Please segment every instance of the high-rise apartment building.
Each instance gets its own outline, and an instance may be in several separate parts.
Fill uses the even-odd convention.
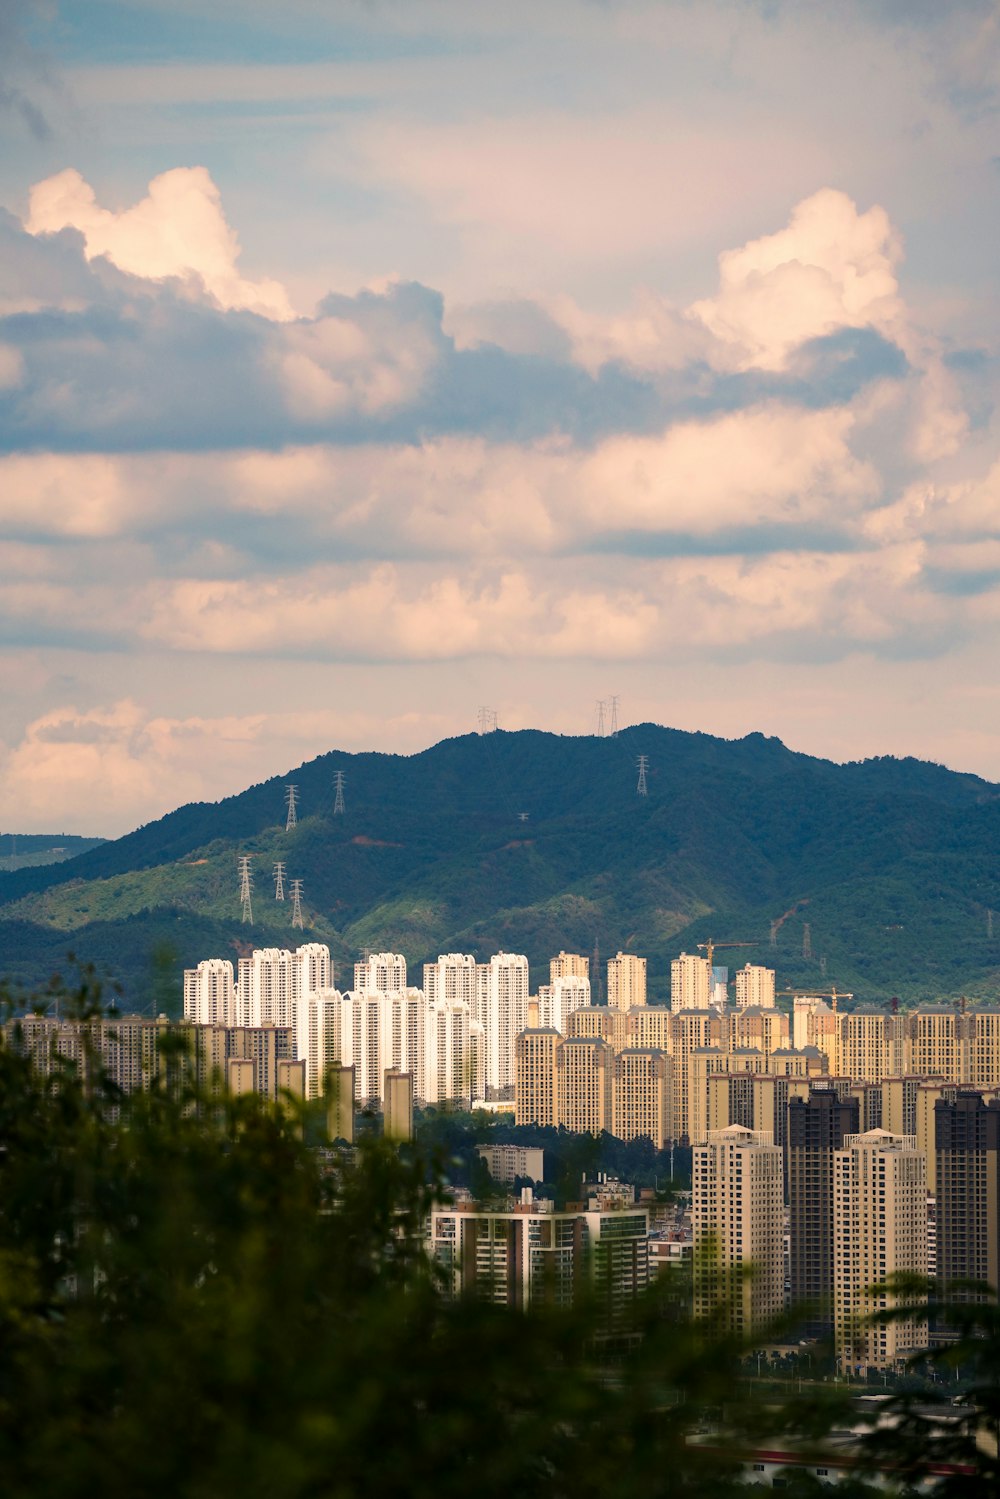
[[[577,978],[590,980],[590,957],[560,951],[558,955],[550,960],[550,983],[554,984],[557,979],[564,979]]]
[[[755,1005],[735,1011],[728,1019],[728,1029],[731,1045],[734,1049],[747,1048],[762,1051],[768,1060],[774,1052],[787,1049],[789,1045],[789,1030],[788,1017],[776,1008]]]
[[[927,1210],[926,1165],[913,1137],[874,1130],[845,1137],[842,1148],[834,1152],[833,1231],[834,1325],[838,1358],[843,1369],[888,1369],[900,1363],[906,1356],[927,1345],[927,1322],[914,1316],[881,1324],[871,1322],[875,1313],[900,1305],[902,1298],[880,1287],[895,1271],[924,1276],[927,1271]]]
[[[622,1012],[647,1003],[647,959],[620,952],[607,963],[607,1001],[609,1006]]]
[[[477,960],[472,954],[445,954],[439,956],[436,963],[424,964],[424,992],[430,1004],[442,999],[449,1001],[462,1001],[468,1005],[472,1014],[476,1014],[477,994]]]
[[[673,1016],[668,1007],[660,1005],[647,1005],[631,1009],[626,1016],[626,1046],[641,1048],[653,1048],[673,1055]]]
[[[507,1097],[513,1090],[515,1075],[515,1041],[518,1034],[526,1028],[529,996],[529,978],[528,959],[523,955],[500,952],[492,956],[488,963],[477,965],[477,996],[475,1017],[483,1027],[485,1038],[485,1053],[487,1097]]]
[[[384,1108],[383,1121],[385,1139],[398,1142],[411,1140],[413,1136],[414,1080],[412,1073],[387,1069],[384,1079]]]
[[[237,1021],[235,979],[233,965],[228,959],[214,958],[201,961],[195,969],[185,970],[183,980],[183,1010],[185,1018],[196,1024],[233,1025]]]
[[[625,1141],[648,1136],[657,1149],[662,1149],[671,1137],[672,1109],[672,1061],[663,1051],[650,1049],[625,1048],[616,1055],[614,1063],[613,1114],[612,1134]]]
[[[556,1052],[556,1100],[559,1124],[572,1131],[598,1135],[613,1128],[614,1051],[611,1046],[598,1038],[573,1037],[565,1040]]]
[[[805,1336],[827,1336],[833,1329],[834,1258],[833,1247],[834,1189],[834,1153],[842,1148],[846,1137],[858,1134],[859,1110],[857,1099],[840,1097],[832,1088],[811,1087],[807,1097],[793,1097],[788,1101],[786,1150],[790,1241],[790,1295],[793,1308],[803,1308]]]
[[[518,1125],[535,1124],[547,1127],[557,1127],[559,1123],[556,1077],[556,1058],[563,1039],[553,1028],[524,1030],[516,1039],[516,1054],[515,1120]]]
[[[369,955],[354,965],[354,990],[358,993],[397,993],[407,990],[407,966],[405,956],[395,953],[378,953]]]
[[[976,1297],[976,1292],[947,1290],[956,1281],[978,1282],[993,1288],[994,1295],[1000,1287],[1000,1100],[986,1100],[972,1089],[960,1089],[951,1100],[939,1099],[936,1104],[936,1202],[937,1276],[947,1296]]]
[[[672,1136],[677,1142],[688,1137],[690,1057],[694,1051],[706,1048],[722,1048],[722,1023],[718,1012],[710,1009],[698,1010],[682,1009],[674,1013],[673,1036],[674,1087],[674,1119]]]
[[[764,966],[747,963],[744,967],[735,973],[735,1000],[738,1011],[754,1007],[773,1009],[775,1005],[775,971]]]
[[[709,1008],[711,980],[711,969],[707,958],[683,953],[671,962],[671,1008],[675,1013],[684,1010],[705,1010]]]
[[[429,1249],[444,1271],[447,1292],[452,1296],[468,1295],[518,1309],[541,1305],[570,1306],[582,1291],[596,1292],[605,1331],[620,1325],[649,1282],[647,1210],[625,1207],[553,1213],[527,1193],[514,1211],[480,1212],[457,1208],[432,1211]]]
[[[861,1009],[837,1015],[837,1053],[835,1061],[831,1061],[831,1072],[870,1082],[880,1082],[884,1077],[902,1075],[905,1070],[905,1018],[870,1008]]]
[[[565,1034],[571,1037],[598,1037],[604,1040],[617,1052],[626,1044],[627,1022],[626,1013],[610,1006],[587,1006],[577,1008],[568,1015]]]
[[[694,1248],[694,1305],[696,1317],[721,1315],[732,1331],[743,1336],[762,1328],[781,1313],[784,1303],[783,1238],[783,1174],[782,1153],[765,1134],[736,1126],[711,1133],[707,1141],[693,1148],[692,1217]]]
[[[576,1010],[591,1004],[590,980],[586,977],[569,975],[554,978],[550,984],[539,986],[538,997],[538,1025],[545,1027],[553,1027],[565,1035],[569,1016]]]

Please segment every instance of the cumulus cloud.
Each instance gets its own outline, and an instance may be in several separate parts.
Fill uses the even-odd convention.
[[[826,188],[798,204],[786,228],[719,255],[720,288],[714,297],[695,303],[691,310],[722,343],[735,346],[740,367],[777,370],[784,368],[792,352],[803,343],[847,327],[874,327],[891,338],[899,333],[902,315],[896,271],[902,248],[885,211],[877,205],[862,213],[845,193]]]
[[[277,281],[249,281],[238,273],[239,243],[223,212],[219,191],[205,167],[175,168],[151,179],[146,196],[134,205],[118,212],[100,206],[92,186],[75,169],[67,169],[33,186],[27,228],[32,235],[52,234],[71,227],[83,234],[88,260],[103,255],[123,271],[151,280],[195,278],[224,309],[245,309],[272,319],[287,320],[295,316],[283,287]]]

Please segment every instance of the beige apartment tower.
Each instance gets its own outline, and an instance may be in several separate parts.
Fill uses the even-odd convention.
[[[672,1061],[662,1050],[627,1048],[616,1055],[614,1070],[613,1133],[618,1139],[627,1140],[648,1137],[658,1150],[669,1141],[672,1122]]]
[[[384,1075],[384,1137],[397,1142],[413,1140],[413,1109],[414,1081],[412,1073],[389,1070]]]
[[[694,1147],[692,1211],[694,1246],[694,1307],[697,1318],[721,1315],[731,1331],[742,1336],[762,1328],[783,1311],[784,1299],[783,1236],[783,1153],[764,1132],[733,1126],[710,1134],[707,1143]]]
[[[533,1124],[548,1127],[558,1127],[559,1121],[556,1093],[556,1058],[564,1039],[554,1028],[524,1030],[516,1039],[515,1054],[515,1120],[518,1125]]]
[[[912,1318],[872,1326],[871,1315],[897,1305],[899,1298],[876,1288],[895,1272],[927,1274],[927,1209],[926,1164],[913,1135],[899,1135],[879,1129],[845,1137],[843,1147],[834,1153],[833,1182],[833,1248],[834,1326],[838,1358],[843,1370],[887,1369],[896,1365],[910,1353],[927,1345],[927,1322]]]
[[[775,1005],[775,971],[762,965],[753,965],[749,963],[735,973],[735,997],[737,1010],[741,1011],[756,1006],[773,1009]]]
[[[589,980],[590,974],[590,958],[585,956],[561,951],[558,955],[550,959],[550,983],[554,984],[557,979],[576,978]]]
[[[623,1013],[634,1007],[647,1005],[647,962],[645,958],[621,952],[607,962],[607,1004]]]
[[[615,1053],[607,1043],[597,1038],[580,1038],[566,1039],[558,1049],[556,1056],[556,1097],[559,1124],[572,1131],[598,1135],[613,1128],[613,1096]]]
[[[584,1037],[598,1037],[612,1046],[615,1051],[621,1050],[627,1042],[627,1018],[625,1013],[611,1006],[582,1006],[568,1014],[566,1025],[566,1035],[573,1038]]]
[[[707,958],[683,953],[671,962],[671,1009],[675,1012],[686,1010],[705,1010],[709,1008],[711,984],[711,970]]]
[[[353,1066],[339,1066],[331,1069],[328,1077],[327,1096],[327,1128],[330,1141],[342,1140],[349,1144],[354,1143],[355,1091],[355,1070]]]

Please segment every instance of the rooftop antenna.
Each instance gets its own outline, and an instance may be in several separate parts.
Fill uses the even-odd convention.
[[[304,924],[301,906],[302,884],[302,879],[296,878],[291,881],[291,893],[293,906],[291,924],[293,928],[303,929]]]
[[[609,733],[610,737],[618,737],[618,708],[620,699],[618,695],[611,695],[607,701],[610,709],[610,716]]]
[[[637,757],[638,775],[637,794],[642,797],[648,796],[647,777],[647,773],[649,760],[647,755],[641,754]]]
[[[273,875],[275,886],[275,900],[283,902],[285,899],[284,880],[286,868],[285,862],[278,862],[273,865]]]
[[[253,924],[252,899],[253,878],[251,864],[252,855],[241,855],[238,859],[238,869],[240,885],[241,919],[242,924]]]
[[[297,810],[298,788],[296,784],[288,784],[285,789],[286,793],[285,799],[287,808],[286,832],[297,824]]]
[[[486,734],[497,731],[498,726],[498,710],[483,706],[478,711],[479,734]]]
[[[334,815],[343,815],[345,811],[344,791],[345,775],[343,771],[337,770],[334,776],[335,794],[334,807],[333,809]]]
[[[802,954],[803,959],[811,960],[812,956],[811,935],[811,928],[810,923],[803,923]]]
[[[605,716],[606,704],[605,700],[597,700],[597,737],[605,737]]]

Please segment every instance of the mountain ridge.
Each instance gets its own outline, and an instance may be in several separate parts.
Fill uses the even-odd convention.
[[[738,956],[777,964],[780,985],[843,986],[873,999],[1000,995],[1000,945],[987,936],[1000,898],[995,854],[1000,843],[1000,787],[974,775],[911,758],[880,757],[841,764],[788,749],[780,740],[755,733],[734,741],[643,723],[612,737],[558,736],[535,730],[456,736],[411,755],[331,751],[215,803],[192,803],[59,866],[0,875],[0,971],[35,984],[68,945],[118,974],[137,996],[144,981],[139,949],[170,941],[179,964],[234,951],[240,942],[290,944],[289,907],[273,901],[270,866],[279,858],[305,882],[306,935],[329,941],[343,972],[362,947],[398,947],[414,966],[444,949],[528,950],[536,982],[550,954],[563,946],[608,953],[627,945],[649,956],[655,997],[664,1000],[670,955],[708,936],[757,942]],[[255,927],[240,927],[234,859],[241,851],[256,855]],[[300,823],[285,833],[283,786],[298,783]],[[346,814],[333,816],[333,771],[346,772]],[[636,755],[649,755],[648,797],[636,795]],[[770,924],[795,907],[779,929],[778,948],[770,948]],[[805,921],[809,923],[813,960],[802,957]]]

